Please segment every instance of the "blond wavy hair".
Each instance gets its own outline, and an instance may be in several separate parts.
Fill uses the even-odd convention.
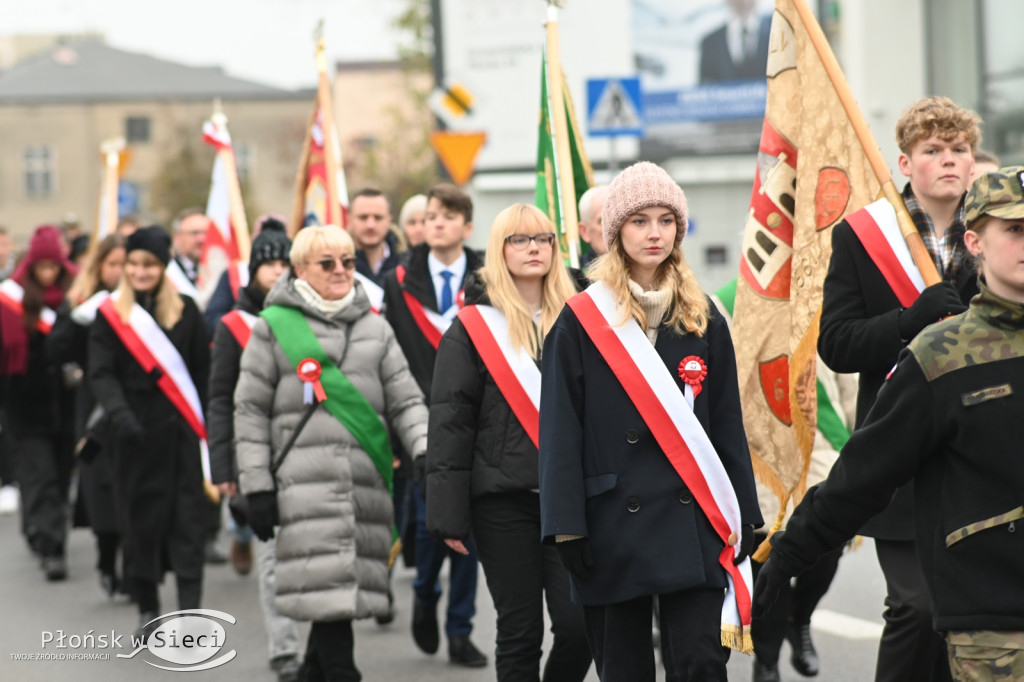
[[[181,319],[184,307],[184,303],[181,296],[175,289],[166,274],[166,265],[161,275],[161,280],[157,286],[153,316],[159,325],[166,330],[172,329]],[[128,281],[127,276],[123,276],[118,288],[119,296],[114,303],[114,307],[123,323],[128,324],[132,308],[136,302],[135,293]],[[155,261],[160,262],[153,254],[146,252],[147,256]]]
[[[934,96],[919,100],[904,111],[896,125],[896,141],[901,152],[908,155],[916,143],[934,136],[946,142],[951,142],[962,134],[974,154],[982,138],[979,126],[981,120],[975,112],[960,107],[947,97]]]
[[[514,348],[527,350],[532,358],[538,358],[544,337],[555,322],[565,303],[575,292],[575,287],[557,248],[557,240],[552,247],[552,265],[543,279],[540,335],[536,333],[533,317],[517,289],[504,257],[505,240],[509,235],[517,233],[537,234],[545,232],[555,233],[554,226],[545,214],[534,206],[516,203],[502,210],[493,221],[483,265],[478,272],[492,305],[504,314],[509,324],[509,337]]]
[[[67,293],[67,299],[72,307],[78,306],[99,291],[103,286],[100,280],[100,273],[103,264],[111,254],[119,248],[125,248],[125,237],[115,233],[108,236],[101,240],[85,266],[79,272]]]
[[[700,337],[705,335],[710,315],[708,298],[700,287],[692,270],[686,261],[680,243],[676,243],[666,259],[657,269],[654,281],[654,288],[661,289],[667,286],[672,290],[672,302],[668,316],[663,322],[680,334],[688,332]],[[593,281],[601,281],[613,292],[616,303],[627,311],[627,315],[637,321],[643,330],[648,328],[647,316],[639,302],[632,296],[629,285],[631,260],[622,246],[620,231],[616,236],[607,253],[599,257],[592,263],[586,275]],[[623,318],[618,324],[624,323],[627,318]]]

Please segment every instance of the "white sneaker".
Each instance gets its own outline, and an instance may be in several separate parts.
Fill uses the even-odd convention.
[[[18,510],[20,497],[18,488],[13,485],[0,486],[0,515],[10,515],[15,514]]]

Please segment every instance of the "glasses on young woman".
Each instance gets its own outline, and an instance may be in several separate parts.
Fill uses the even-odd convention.
[[[323,259],[313,262],[320,266],[325,273],[333,273],[339,263],[343,269],[350,272],[356,270],[356,257],[350,257]]]
[[[556,239],[555,233],[540,233],[535,235],[517,234],[513,234],[506,237],[505,241],[514,248],[518,250],[526,249],[528,245],[531,241],[535,241],[539,247],[552,247]]]

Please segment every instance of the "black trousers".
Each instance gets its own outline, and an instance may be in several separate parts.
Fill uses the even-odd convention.
[[[877,557],[887,583],[886,609],[883,613],[885,624],[879,646],[875,682],[951,682],[947,650],[944,640],[932,627],[932,605],[913,541],[896,541],[875,539]]]
[[[475,499],[472,508],[472,530],[477,551],[497,613],[497,627],[495,664],[498,682],[581,682],[586,676],[592,660],[586,637],[581,606],[572,603],[570,577],[554,548],[541,543],[539,495],[529,491],[488,495]],[[555,640],[541,677],[539,671],[543,639],[545,598]]]
[[[354,637],[351,620],[338,621],[314,621],[311,626],[305,656],[299,676],[300,682],[359,682],[363,679],[355,665],[354,656]]]
[[[73,461],[72,445],[69,438],[57,435],[53,437],[25,437],[19,442],[18,475],[21,498],[22,527],[28,541],[44,556],[63,555],[67,532],[69,484]]]
[[[766,665],[777,665],[787,626],[790,621],[798,625],[807,625],[815,608],[830,586],[837,570],[842,549],[823,555],[812,567],[799,576],[791,588],[784,587],[780,592],[775,602],[763,617],[752,620],[752,636],[756,659]],[[753,576],[755,581],[763,564],[752,561]],[[761,540],[766,536],[757,534]],[[755,547],[760,543],[755,541]]]
[[[721,645],[721,618],[724,589],[695,589],[658,595],[662,656],[667,682],[726,682],[729,651]],[[587,633],[601,682],[655,682],[655,670],[651,626],[653,597],[646,596],[624,602],[602,606],[584,606]]]

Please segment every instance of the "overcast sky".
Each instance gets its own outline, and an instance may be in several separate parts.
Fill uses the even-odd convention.
[[[101,32],[112,46],[193,65],[219,65],[232,75],[286,88],[313,87],[316,79],[313,32],[319,18],[324,18],[329,62],[371,60],[395,58],[397,34],[390,26],[406,0],[0,0],[0,35]]]

